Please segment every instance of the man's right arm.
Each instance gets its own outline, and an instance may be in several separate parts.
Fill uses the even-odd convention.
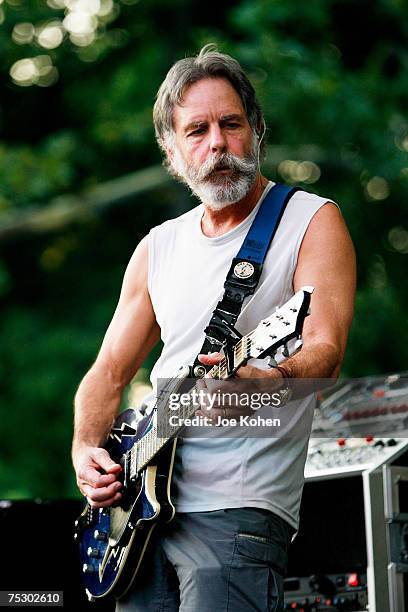
[[[152,348],[160,338],[160,330],[156,321],[147,286],[148,256],[148,238],[144,238],[138,246],[131,259],[125,274],[118,304],[95,362],[82,381],[75,396],[75,423],[72,456],[79,488],[94,507],[104,507],[120,499],[120,484],[116,478],[121,469],[119,465],[113,462],[106,451],[101,448],[112,426],[120,405],[123,392]]]

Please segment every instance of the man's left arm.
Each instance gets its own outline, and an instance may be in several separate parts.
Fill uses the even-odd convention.
[[[299,252],[298,261],[293,280],[294,290],[298,291],[303,285],[311,285],[315,287],[311,303],[311,315],[305,319],[303,331],[303,347],[301,351],[283,363],[291,378],[321,378],[338,376],[345,352],[348,334],[353,317],[356,277],[356,265],[354,248],[348,231],[339,209],[333,203],[328,203],[319,209],[311,221],[305,235]]]
[[[354,248],[348,231],[339,209],[332,203],[328,203],[319,209],[312,219],[303,239],[293,280],[293,284],[295,292],[305,285],[312,285],[314,289],[311,300],[311,315],[304,321],[302,350],[282,363],[290,378],[322,378],[338,376],[345,352],[348,334],[353,317],[356,277],[356,265]],[[251,371],[251,365],[238,371],[238,377],[265,377],[265,371]],[[268,373],[273,377],[281,375],[271,369]]]

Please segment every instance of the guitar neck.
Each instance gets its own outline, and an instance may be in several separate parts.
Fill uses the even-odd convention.
[[[166,426],[162,423],[159,425],[165,436],[158,436],[157,411],[161,409],[156,405],[154,412],[152,429],[142,438],[142,444],[136,444],[131,451],[133,472],[141,469],[148,465],[154,457],[164,446],[171,439],[178,436],[185,426],[174,427]],[[220,363],[216,365],[207,373],[206,377],[221,380],[225,380],[232,376],[235,371],[248,361],[251,342],[251,333],[240,339],[233,348],[232,353],[232,361],[233,369],[229,371],[227,359],[223,358]],[[186,419],[192,418],[197,410],[197,404],[193,401],[194,393],[198,393],[196,384],[189,390],[191,401],[188,405],[180,405],[178,412],[179,417],[182,422]],[[166,407],[168,399],[167,394],[163,392],[164,398],[164,414],[167,414]]]
[[[207,376],[210,378],[224,380],[232,376],[235,371],[240,367],[245,364],[249,357],[249,353],[251,344],[251,334],[248,334],[240,339],[234,347],[232,353],[232,369],[229,371],[227,359],[223,358],[220,363],[216,365],[208,372]]]

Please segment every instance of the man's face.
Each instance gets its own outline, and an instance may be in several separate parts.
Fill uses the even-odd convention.
[[[239,96],[230,83],[221,77],[202,80],[190,86],[185,92],[181,105],[176,106],[173,113],[174,137],[169,144],[168,154],[172,167],[202,201],[214,209],[220,209],[242,199],[247,194],[254,182],[258,167],[257,159],[258,151],[258,144],[250,126]]]

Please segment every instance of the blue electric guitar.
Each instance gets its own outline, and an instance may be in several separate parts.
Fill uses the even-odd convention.
[[[154,528],[160,522],[170,522],[176,513],[170,497],[170,486],[178,434],[182,428],[173,428],[171,434],[160,437],[158,433],[157,415],[171,394],[176,392],[188,382],[190,392],[196,383],[190,377],[190,367],[184,367],[161,393],[151,414],[142,418],[132,408],[119,415],[110,433],[105,447],[115,462],[121,463],[122,498],[119,504],[109,508],[94,509],[88,503],[75,523],[75,538],[79,542],[82,579],[89,599],[93,600],[111,594],[117,597],[123,596],[137,576]],[[288,356],[287,341],[298,338],[295,348],[300,348],[303,323],[309,309],[312,287],[303,287],[287,302],[259,324],[253,332],[241,338],[233,350],[233,368],[228,368],[225,358],[219,365],[213,367],[206,376],[219,379],[227,379],[251,358],[263,358],[269,356],[273,361],[278,350],[283,348],[283,355]],[[183,419],[194,415],[197,406],[183,407]]]

